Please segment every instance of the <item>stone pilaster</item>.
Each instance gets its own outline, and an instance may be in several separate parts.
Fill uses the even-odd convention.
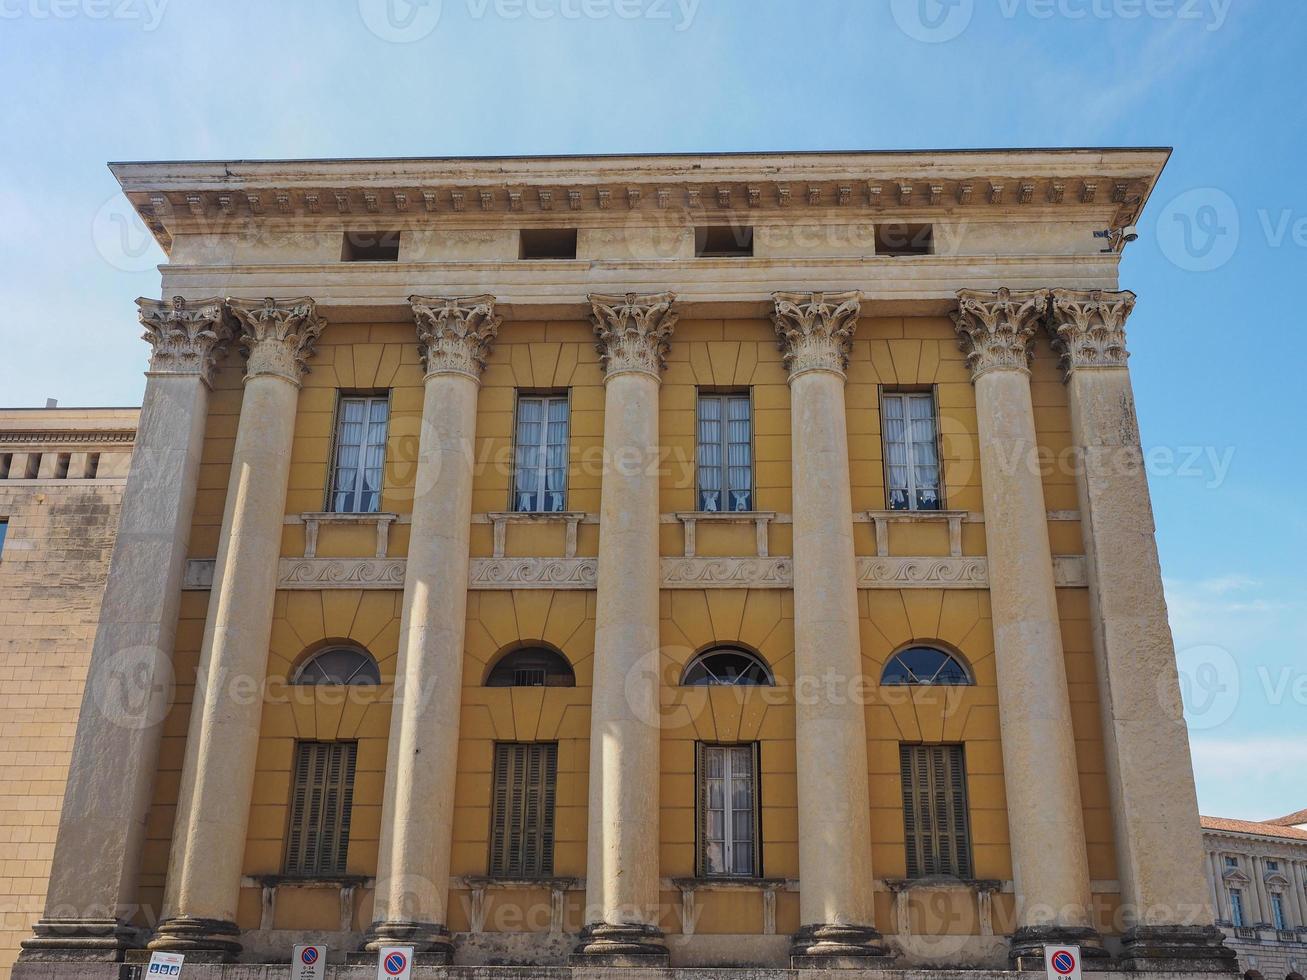
[[[421,353],[426,370],[422,427],[420,437],[385,787],[374,918],[364,949],[372,951],[395,943],[410,944],[430,961],[448,962],[453,950],[448,931],[448,898],[465,637],[475,428],[480,376],[501,322],[491,295],[462,298],[410,297]]]
[[[1119,874],[1127,926],[1123,965],[1137,969],[1234,970],[1233,953],[1225,949],[1208,898],[1200,860],[1203,849],[1189,747],[1154,535],[1154,523],[1127,362],[1125,324],[1135,304],[1134,293],[1054,289],[1046,323],[1066,373],[1074,444],[1079,458],[1078,485],[1082,529],[1087,560],[1106,761],[1114,815]]]
[[[74,744],[44,914],[23,946],[22,960],[56,959],[117,960],[141,938],[128,923],[135,907],[137,879],[164,718],[172,702],[174,639],[213,367],[231,337],[230,323],[221,298],[187,301],[178,296],[169,303],[139,298],[139,316],[153,353]]]
[[[584,930],[573,958],[577,963],[665,965],[669,958],[658,922],[659,888],[659,683],[660,679],[658,421],[660,376],[678,314],[671,311],[674,294],[591,296],[592,318],[605,371],[604,473],[602,478],[590,760],[587,886]]]
[[[1042,946],[1049,941],[1081,944],[1088,959],[1107,956],[1090,918],[1091,900],[1079,777],[1041,474],[1037,462],[1037,446],[1028,370],[1032,341],[1047,307],[1047,292],[1014,292],[1002,288],[996,292],[961,291],[954,319],[961,347],[972,370],[976,400],[1005,781],[1018,922],[1009,952],[1017,968],[1042,968]]]
[[[153,949],[185,952],[195,958],[232,958],[241,950],[235,919],[253,783],[262,705],[262,697],[248,697],[249,689],[260,690],[265,679],[284,512],[300,380],[324,324],[310,298],[287,300],[227,300],[227,307],[240,323],[240,341],[247,357],[247,372],[191,717],[165,899],[164,917],[149,945]]]
[[[796,730],[801,926],[791,946],[793,966],[867,966],[887,951],[874,923],[865,707],[848,694],[862,675],[845,400],[845,370],[860,308],[860,293],[776,293],[773,319],[789,375],[792,417],[793,527],[796,678],[836,678],[839,683],[810,685],[817,694],[796,705]]]

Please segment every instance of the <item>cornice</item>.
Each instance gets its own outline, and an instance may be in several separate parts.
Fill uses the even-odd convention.
[[[653,220],[668,212],[745,216],[769,212],[859,212],[892,218],[905,211],[933,213],[1040,210],[1106,215],[1116,227],[1136,220],[1170,154],[1166,150],[1108,150],[714,155],[633,157],[136,163],[110,165],[126,195],[166,251],[174,230],[199,220],[210,231],[223,224],[303,217],[314,219],[460,217],[518,214],[526,216],[644,212]]]
[[[50,446],[100,444],[113,445],[130,445],[135,441],[136,429],[105,430],[87,429],[69,429],[63,430],[45,429],[43,430],[0,430],[0,445]]]

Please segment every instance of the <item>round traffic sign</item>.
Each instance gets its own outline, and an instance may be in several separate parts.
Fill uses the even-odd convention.
[[[316,947],[310,946],[304,948],[301,952],[301,959],[304,964],[311,965],[317,961],[319,953]]]
[[[398,976],[403,973],[407,965],[407,960],[405,955],[400,952],[392,952],[385,959],[383,965],[385,972],[388,976]]]
[[[1052,965],[1054,969],[1059,975],[1068,976],[1074,971],[1076,963],[1073,955],[1069,952],[1065,950],[1060,950],[1052,957]]]

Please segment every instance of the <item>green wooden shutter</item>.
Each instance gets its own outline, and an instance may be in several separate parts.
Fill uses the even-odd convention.
[[[549,877],[553,872],[554,826],[557,773],[557,743],[498,743],[495,747],[493,784],[490,874],[495,877],[518,878]]]
[[[967,798],[963,747],[959,745],[901,745],[900,754],[906,852],[906,874],[909,879],[941,875],[968,878],[972,875]]]
[[[354,742],[304,742],[296,744],[286,852],[285,871],[288,875],[306,876],[338,876],[346,873],[357,746]]]

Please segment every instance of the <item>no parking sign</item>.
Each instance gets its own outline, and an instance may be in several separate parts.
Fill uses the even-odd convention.
[[[326,945],[295,945],[293,948],[291,980],[324,980],[327,949]]]
[[[388,946],[380,948],[378,956],[377,980],[410,980],[413,954],[413,948],[408,946]]]
[[[1081,961],[1081,950],[1079,946],[1045,946],[1045,953],[1046,972],[1048,980],[1082,980]]]

